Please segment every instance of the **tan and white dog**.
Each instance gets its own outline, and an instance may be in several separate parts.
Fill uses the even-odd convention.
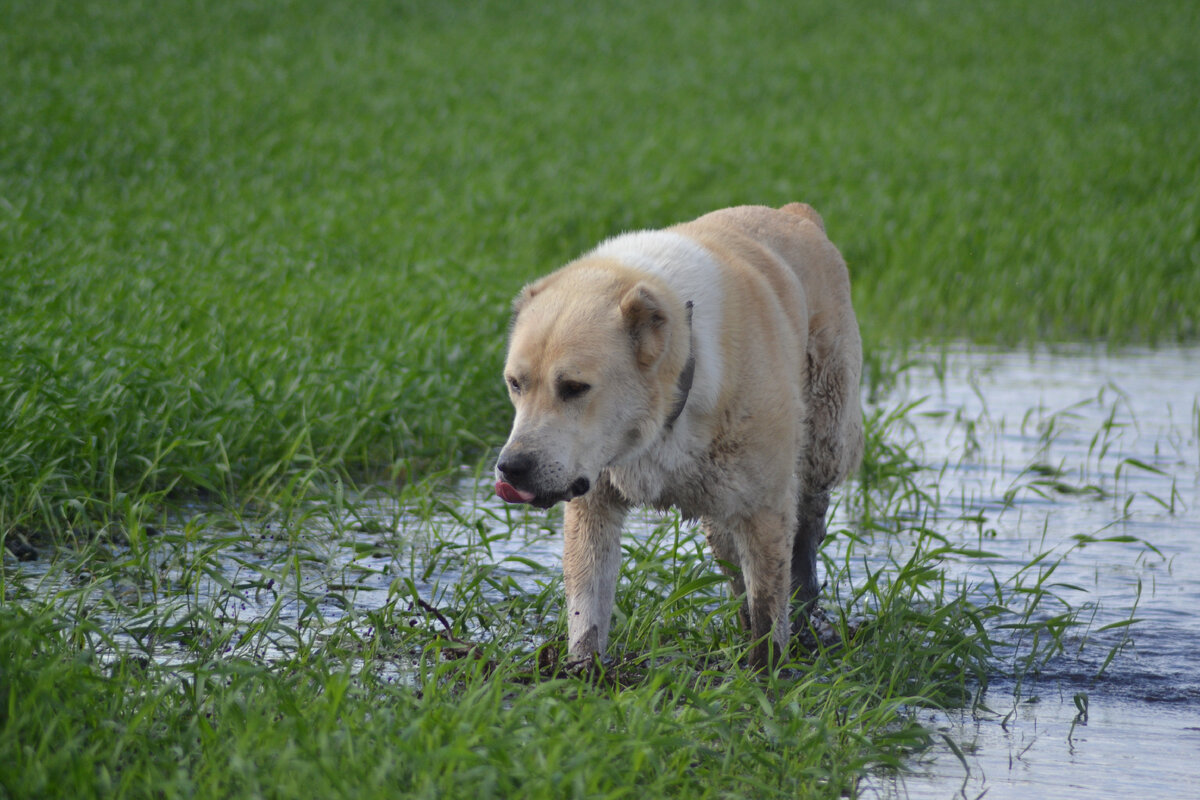
[[[517,415],[496,467],[496,493],[506,501],[545,507],[566,500],[564,559],[569,658],[588,659],[606,649],[619,569],[621,525],[630,505],[677,506],[687,518],[700,520],[714,555],[727,565],[733,591],[748,598],[741,617],[755,643],[750,662],[761,668],[785,653],[791,631],[790,596],[806,606],[817,597],[816,550],[823,538],[830,490],[856,468],[864,446],[860,402],[861,345],[845,263],[811,206],[795,203],[780,209],[752,206],[725,209],[664,230],[629,233],[612,238],[570,264],[524,288],[516,300],[504,377]]]

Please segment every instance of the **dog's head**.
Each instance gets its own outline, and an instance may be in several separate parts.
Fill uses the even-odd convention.
[[[664,283],[609,261],[579,261],[526,287],[514,302],[514,313],[504,377],[516,413],[511,434],[496,463],[496,492],[503,500],[544,507],[582,495],[593,487],[604,469],[637,454],[652,443],[667,422],[690,351],[690,329],[686,307]]]

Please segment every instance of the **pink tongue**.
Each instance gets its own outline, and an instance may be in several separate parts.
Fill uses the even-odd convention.
[[[527,492],[520,490],[508,483],[503,481],[498,481],[495,485],[495,491],[498,496],[506,502],[511,503],[529,503],[535,498],[535,494],[531,492]]]

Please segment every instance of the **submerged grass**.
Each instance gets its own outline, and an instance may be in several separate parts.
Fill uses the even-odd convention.
[[[478,497],[479,471],[409,484],[395,491],[344,489],[309,498],[302,513],[214,511],[161,520],[119,545],[95,537],[35,566],[4,570],[0,616],[0,783],[11,796],[307,797],[352,795],[590,797],[649,792],[666,797],[838,797],[858,794],[865,775],[902,771],[939,736],[920,721],[922,710],[966,708],[990,716],[985,688],[996,677],[1020,683],[1054,659],[1071,656],[1095,618],[1094,604],[1069,601],[1055,571],[1073,550],[1036,552],[1011,575],[985,569],[997,554],[946,529],[961,513],[924,486],[931,476],[906,428],[914,410],[903,404],[891,413],[872,413],[865,477],[843,494],[845,526],[834,529],[826,549],[825,635],[794,649],[787,664],[767,675],[744,669],[748,645],[702,538],[673,515],[643,523],[626,541],[609,660],[589,670],[567,669],[555,514],[526,514]],[[1043,471],[1029,468],[1013,486],[1013,495],[1042,492]],[[953,577],[950,562],[984,564],[981,577]],[[1104,540],[1102,534],[1075,537],[1075,549]],[[1131,616],[1098,629],[1124,632],[1133,621]],[[1098,667],[1101,673],[1123,645],[1119,642]]]
[[[884,609],[860,644],[769,676],[750,675],[737,665],[745,645],[727,623],[733,609],[719,595],[695,584],[704,571],[694,540],[678,551],[663,550],[664,535],[630,547],[616,639],[626,658],[588,679],[549,668],[561,655],[561,640],[539,644],[543,619],[562,589],[549,577],[542,590],[508,591],[486,603],[474,590],[489,575],[466,573],[434,617],[412,603],[402,587],[382,607],[335,621],[266,615],[231,635],[226,606],[238,592],[178,608],[159,602],[146,620],[110,597],[63,603],[79,589],[67,589],[50,603],[8,603],[0,619],[5,664],[0,680],[7,702],[0,744],[6,755],[0,781],[13,796],[346,796],[363,792],[426,796],[616,796],[636,789],[664,796],[839,796],[872,766],[898,766],[905,751],[922,746],[926,735],[905,710],[961,694],[963,660],[980,672],[979,654],[942,646],[963,639],[955,613],[937,612],[946,619],[891,618]],[[124,640],[136,629],[153,630],[158,643],[137,656],[138,646],[112,640],[114,627]],[[904,644],[905,659],[896,659],[900,631],[887,636],[875,629],[898,626],[929,634]],[[927,660],[945,664],[949,677],[927,679]],[[317,643],[292,629],[305,624],[320,631]],[[324,599],[300,592],[296,598],[313,605]],[[109,615],[127,615],[115,626]]]
[[[1024,575],[986,590],[947,579],[943,559],[973,554],[948,543],[927,511],[936,503],[900,435],[911,408],[872,411],[868,462],[845,502],[855,510],[841,562],[830,562],[831,619],[844,645],[795,653],[797,662],[769,677],[746,674],[733,611],[694,537],[671,519],[628,546],[613,642],[620,657],[593,677],[561,673],[560,581],[542,557],[509,548],[544,524],[462,503],[446,491],[459,464],[476,463],[501,439],[509,415],[497,383],[509,299],[520,285],[620,229],[669,224],[730,203],[812,201],[850,261],[875,389],[892,371],[876,347],[947,335],[984,341],[1084,338],[1155,342],[1198,335],[1199,260],[1195,5],[882,3],[604,3],[564,10],[541,3],[108,2],[13,2],[0,9],[0,537],[6,545],[0,600],[0,788],[6,796],[630,796],[842,796],[870,769],[895,767],[929,740],[913,710],[970,699],[997,660],[1000,625],[1027,625],[1029,641],[1004,662],[1028,670],[1060,644],[1078,609],[1041,613],[1058,595],[1039,558]],[[893,561],[856,560],[885,536],[913,545]],[[1055,491],[1053,472],[1031,473],[1030,490]]]

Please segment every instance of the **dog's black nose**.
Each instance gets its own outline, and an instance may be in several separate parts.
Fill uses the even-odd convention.
[[[503,455],[497,464],[497,468],[505,480],[512,482],[516,482],[528,476],[533,470],[535,463],[533,456],[527,453],[517,453],[508,455]]]

